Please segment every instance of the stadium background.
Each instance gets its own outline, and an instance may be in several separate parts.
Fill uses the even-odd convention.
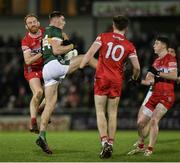
[[[59,10],[65,14],[67,23],[65,29],[69,36],[78,46],[78,52],[84,54],[90,45],[96,37],[98,33],[108,31],[111,25],[111,17],[115,14],[126,14],[131,20],[128,37],[136,46],[142,70],[142,78],[145,75],[149,66],[152,62],[154,56],[152,46],[154,38],[159,34],[165,34],[169,36],[175,47],[177,52],[177,58],[179,61],[180,47],[180,2],[175,0],[168,1],[160,0],[153,1],[143,0],[112,1],[110,2],[105,0],[101,1],[89,0],[0,0],[0,54],[1,58],[0,63],[0,130],[20,130],[25,131],[28,129],[29,113],[29,102],[31,97],[31,93],[28,85],[23,76],[23,57],[20,45],[21,38],[23,37],[25,32],[23,18],[28,13],[36,13],[39,17],[42,26],[48,26],[48,14],[54,10]],[[93,96],[93,82],[94,70],[88,67],[82,72],[78,71],[72,75],[68,76],[64,81],[59,88],[59,97],[56,108],[52,120],[52,125],[48,126],[52,130],[79,130],[96,129],[96,121]],[[122,96],[119,107],[118,120],[118,128],[123,129],[136,129],[136,119],[138,110],[149,87],[141,86],[134,88],[128,88],[126,83],[131,74],[129,65],[127,65],[126,70]],[[180,129],[180,122],[179,118],[180,112],[180,95],[179,86],[176,84],[176,101],[173,107],[163,119],[160,125],[162,129]]]

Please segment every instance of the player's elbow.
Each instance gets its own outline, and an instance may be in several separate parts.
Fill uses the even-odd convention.
[[[175,75],[172,77],[172,80],[176,81],[178,77],[179,76]]]
[[[135,78],[136,80],[139,76],[140,72],[140,67],[136,66],[138,67],[134,67],[133,70],[133,75]]]
[[[136,67],[134,67],[133,70],[134,73],[139,74],[140,72],[140,67],[138,66]]]
[[[178,77],[177,74],[173,76],[173,80],[177,80]]]
[[[173,74],[173,80],[176,80],[178,78],[178,74],[176,70]]]

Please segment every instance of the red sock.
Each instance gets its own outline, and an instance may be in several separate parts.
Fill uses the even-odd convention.
[[[103,147],[105,143],[109,141],[108,140],[107,136],[102,136],[101,139],[101,143]]]
[[[142,144],[138,144],[139,149],[140,148],[144,148],[144,143],[140,143]]]
[[[108,140],[107,136],[102,136],[101,139],[101,143],[103,141],[107,141]]]
[[[114,139],[109,138],[108,143],[108,144],[113,145],[114,141]]]
[[[31,124],[33,124],[37,123],[36,118],[37,117],[32,117],[31,120]]]
[[[151,151],[153,151],[153,147],[148,146],[148,148],[147,149]]]

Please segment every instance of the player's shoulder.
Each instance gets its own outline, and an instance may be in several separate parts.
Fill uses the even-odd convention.
[[[125,42],[130,46],[134,46],[133,42],[129,39],[125,37]]]
[[[40,29],[42,35],[43,33],[44,35],[45,29],[45,28],[41,26],[39,29]]]
[[[173,56],[169,53],[167,53],[166,56],[168,58],[176,58]]]
[[[169,53],[167,53],[165,59],[169,61],[176,61],[176,57],[173,56]]]
[[[56,34],[54,35],[59,34],[60,34],[62,30],[61,29],[54,26],[47,26],[45,29],[45,33],[54,34],[52,35]]]
[[[101,40],[111,40],[113,37],[113,32],[103,32],[105,33],[100,33],[97,38],[101,38]]]
[[[52,31],[52,26],[46,26],[44,29],[44,33],[43,31],[44,35],[51,35]]]
[[[98,35],[98,36],[105,37],[112,36],[112,32],[103,32]]]
[[[125,38],[124,43],[128,46],[126,47],[133,48],[134,50],[135,46],[134,43],[131,41]]]
[[[53,29],[52,26],[47,26],[43,29],[46,31],[49,31]]]

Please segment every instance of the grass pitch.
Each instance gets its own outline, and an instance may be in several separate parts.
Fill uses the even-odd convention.
[[[48,155],[43,152],[35,143],[37,136],[33,134],[25,132],[0,132],[0,162],[63,162],[112,162],[129,162],[133,161],[138,162],[150,162],[154,161],[159,162],[180,162],[180,131],[160,131],[158,139],[153,155],[149,157],[145,157],[142,153],[132,156],[127,156],[127,152],[132,148],[132,144],[136,141],[137,137],[137,131],[121,131],[117,132],[116,137],[116,141],[114,147],[114,151],[111,159],[100,159],[99,156],[100,149],[99,136],[97,131],[84,131],[72,132],[47,132],[47,138],[49,145],[53,151],[53,155]]]

